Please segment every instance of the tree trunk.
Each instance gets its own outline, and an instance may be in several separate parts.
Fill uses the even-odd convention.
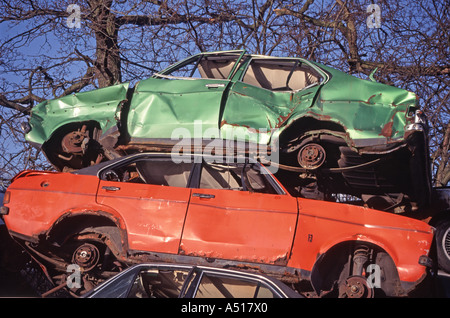
[[[91,27],[95,34],[96,44],[95,76],[98,82],[98,87],[106,87],[121,82],[121,67],[120,52],[118,44],[118,34],[119,28],[116,22],[116,17],[111,11],[112,0],[90,0],[89,5],[92,11]]]
[[[450,165],[449,161],[450,157],[450,123],[448,123],[443,134],[444,137],[439,150],[441,159],[437,170],[436,177],[436,186],[445,186],[450,180]]]

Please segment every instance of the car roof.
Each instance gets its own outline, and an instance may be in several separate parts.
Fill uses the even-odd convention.
[[[190,264],[172,263],[146,263],[136,264],[130,267],[106,281],[89,292],[83,297],[90,297],[94,295],[102,289],[105,288],[116,279],[120,279],[121,276],[132,271],[136,272],[147,267],[155,267],[159,269],[169,269],[173,268],[178,270],[183,269],[191,271],[195,270],[199,270],[203,272],[214,272],[215,274],[219,274],[241,276],[243,279],[250,278],[261,280],[270,285],[277,290],[277,292],[284,294],[283,296],[291,298],[302,298],[302,296],[279,280],[268,276],[261,273],[257,273],[244,270],[238,270],[207,266]]]

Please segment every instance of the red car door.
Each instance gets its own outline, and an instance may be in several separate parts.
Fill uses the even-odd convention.
[[[147,251],[169,253],[178,253],[182,229],[187,209],[190,191],[186,186],[192,164],[183,163],[175,165],[168,159],[142,159],[112,168],[102,173],[97,195],[97,202],[115,209],[122,216],[127,229],[129,249]]]
[[[204,163],[201,172],[199,188],[193,189],[187,214],[180,249],[180,253],[193,256],[227,259],[237,259],[243,261],[285,265],[290,253],[297,222],[297,204],[296,199],[287,194],[281,192],[282,188],[273,183],[271,176],[261,174],[256,164],[208,164]]]

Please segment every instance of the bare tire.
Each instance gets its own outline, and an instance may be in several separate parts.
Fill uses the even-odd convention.
[[[438,264],[439,268],[449,273],[450,273],[450,220],[445,220],[437,223],[435,227],[436,229],[436,234],[437,256]]]

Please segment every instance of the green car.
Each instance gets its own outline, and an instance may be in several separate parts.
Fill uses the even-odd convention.
[[[360,79],[324,65],[300,58],[285,58],[248,54],[244,51],[223,51],[196,54],[175,64],[132,87],[125,83],[46,101],[33,108],[29,123],[24,125],[27,140],[43,150],[50,162],[59,170],[76,169],[135,152],[146,151],[171,152],[177,155],[186,151],[203,152],[242,152],[257,157],[275,172],[288,191],[295,195],[318,199],[330,199],[337,194],[348,194],[360,198],[371,207],[399,212],[415,209],[428,202],[430,190],[426,121],[418,107],[418,101],[415,93],[369,80]]]

